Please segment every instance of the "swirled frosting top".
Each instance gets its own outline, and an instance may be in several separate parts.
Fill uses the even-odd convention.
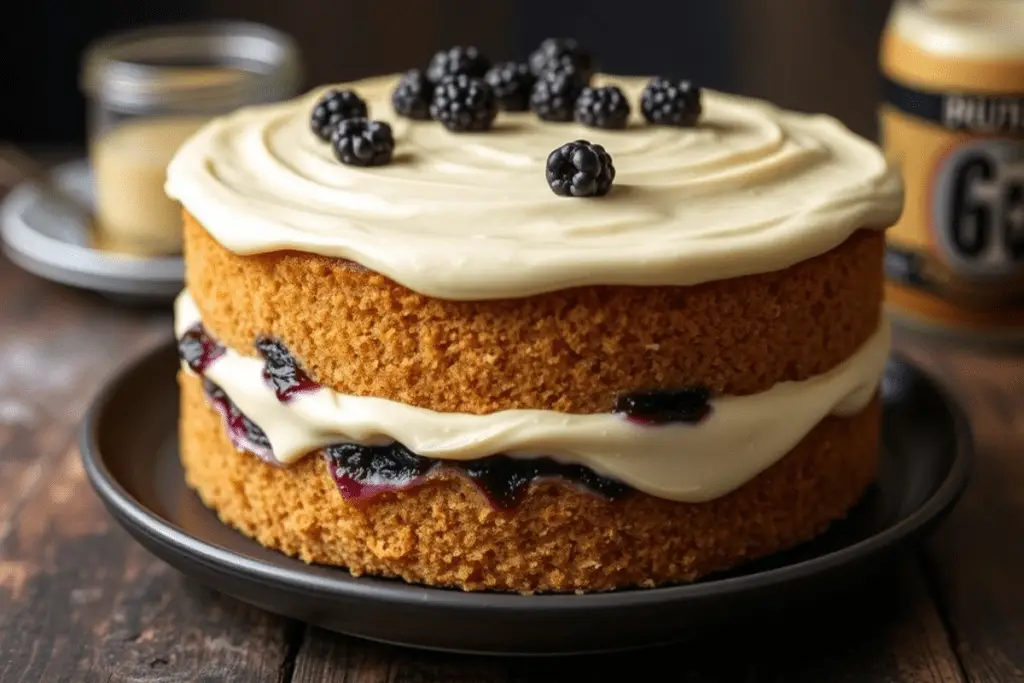
[[[240,254],[293,250],[349,259],[431,297],[465,300],[522,297],[579,285],[686,285],[781,269],[836,247],[858,228],[884,229],[896,221],[902,206],[902,182],[875,145],[857,136],[832,117],[788,112],[757,100],[704,91],[703,116],[695,129],[648,125],[639,113],[639,97],[647,78],[599,76],[596,82],[621,86],[634,106],[629,126],[620,132],[542,121],[530,113],[499,113],[493,130],[479,133],[450,133],[439,124],[396,117],[389,100],[397,75],[346,84],[367,101],[370,117],[392,123],[396,142],[395,158],[390,165],[368,168],[342,165],[311,131],[308,119],[321,88],[289,102],[246,108],[208,123],[182,146],[168,168],[166,189],[226,248]],[[546,156],[560,144],[582,138],[606,147],[617,170],[613,191],[602,198],[556,197],[545,181]]]

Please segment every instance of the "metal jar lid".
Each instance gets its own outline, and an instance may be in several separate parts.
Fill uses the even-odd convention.
[[[156,109],[186,109],[190,111],[223,111],[250,104],[283,100],[295,95],[302,81],[302,67],[298,47],[290,36],[264,25],[246,22],[203,22],[165,25],[115,34],[92,44],[86,51],[82,64],[81,87],[86,94],[101,101],[105,107],[125,111]]]

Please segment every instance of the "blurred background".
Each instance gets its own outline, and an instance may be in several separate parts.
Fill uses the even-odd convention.
[[[28,148],[86,146],[85,102],[78,84],[81,53],[92,40],[113,32],[155,24],[206,19],[241,19],[264,23],[294,36],[301,49],[305,72],[303,87],[424,65],[434,50],[456,44],[475,44],[492,59],[522,59],[546,36],[573,36],[593,51],[604,72],[646,74],[663,73],[692,78],[710,87],[768,98],[784,106],[835,114],[857,132],[873,137],[880,90],[877,72],[877,45],[891,0],[630,0],[595,0],[561,3],[544,0],[491,0],[482,3],[451,0],[104,0],[37,0],[9,4],[0,42],[4,99],[0,138]]]

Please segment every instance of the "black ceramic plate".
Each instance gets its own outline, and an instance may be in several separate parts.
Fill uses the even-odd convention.
[[[169,343],[135,362],[107,387],[87,415],[80,438],[87,475],[111,513],[144,546],[177,569],[218,590],[268,610],[351,635],[410,646],[468,652],[512,654],[562,654],[613,650],[665,643],[764,618],[840,594],[929,531],[953,506],[966,483],[971,444],[968,426],[961,413],[935,385],[910,364],[897,360],[890,361],[883,387],[885,410],[881,469],[877,482],[850,516],[815,541],[733,572],[689,585],[588,595],[521,595],[477,593],[414,586],[391,580],[353,577],[341,569],[309,565],[264,548],[220,523],[186,486],[177,458],[176,424],[178,395],[174,376],[178,362],[173,345]]]

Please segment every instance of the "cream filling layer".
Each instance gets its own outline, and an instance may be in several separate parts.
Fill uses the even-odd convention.
[[[380,398],[348,395],[324,388],[281,402],[262,378],[263,362],[228,349],[204,373],[265,433],[279,462],[287,465],[320,448],[345,441],[375,446],[398,442],[423,457],[466,461],[500,453],[516,457],[548,456],[563,462],[579,464],[659,498],[693,502],[715,499],[743,485],[783,457],[827,415],[850,416],[862,411],[877,391],[890,348],[890,331],[884,316],[882,326],[855,354],[829,372],[798,382],[782,382],[759,394],[713,398],[710,415],[698,424],[637,425],[615,414],[571,414],[541,410],[507,410],[484,415],[437,412]],[[176,301],[176,330],[178,337],[200,320],[199,312],[187,290]]]
[[[904,191],[899,171],[887,163],[877,146],[852,133],[834,118],[786,111],[757,100],[705,90],[701,122],[693,128],[648,125],[638,109],[646,78],[598,75],[595,83],[620,86],[634,107],[626,130],[599,130],[572,123],[548,123],[529,112],[500,112],[491,132],[451,133],[435,121],[413,121],[395,116],[390,99],[398,77],[388,76],[345,84],[367,101],[370,117],[391,123],[396,143],[394,163],[365,169],[338,163],[329,146],[310,131],[310,113],[323,87],[292,101],[243,109],[209,123],[180,148],[167,170],[166,189],[225,247],[239,255],[292,250],[350,259],[426,296],[460,300],[515,298],[584,285],[686,285],[778,270],[833,249],[860,228],[884,229],[898,220]],[[616,181],[609,195],[594,199],[558,198],[546,184],[545,163],[550,151],[581,137],[604,146],[614,159]]]

